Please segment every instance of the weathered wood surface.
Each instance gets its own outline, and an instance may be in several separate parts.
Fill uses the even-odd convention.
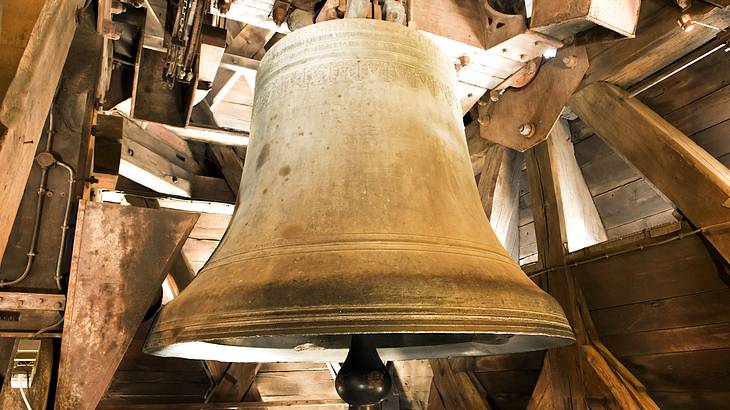
[[[575,112],[624,157],[641,171],[652,183],[681,209],[693,223],[701,227],[730,222],[730,208],[726,205],[730,194],[730,170],[709,154],[683,133],[639,101],[627,95],[625,91],[606,83],[593,83],[572,96],[571,105]],[[726,228],[706,233],[707,237],[726,259],[730,261],[730,230]],[[612,116],[606,116],[605,112],[611,112]]]
[[[495,144],[491,144],[484,153],[484,164],[479,177],[478,187],[484,210],[497,237],[510,255],[516,262],[519,258],[519,174],[521,166],[521,156],[517,152]]]
[[[697,48],[713,38],[718,32],[709,28],[697,26],[688,32],[682,31],[676,21],[679,16],[679,10],[675,3],[658,0],[643,1],[636,38],[618,42],[605,48],[598,53],[591,54],[591,65],[587,73],[585,82],[606,81],[625,87],[631,86],[641,80],[678,59],[688,52]],[[692,16],[695,20],[724,29],[730,25],[730,11],[702,4],[700,12]]]
[[[429,405],[429,409],[433,409],[442,407],[446,410],[466,409],[483,410],[487,410],[491,409],[486,398],[486,393],[482,391],[482,387],[476,378],[468,372],[464,371],[454,371],[451,367],[447,359],[435,359],[430,361],[433,374],[433,385],[431,389],[431,395],[437,394],[440,400],[435,400]]]
[[[29,36],[20,60],[16,62],[3,61],[1,65],[10,64],[17,64],[17,69],[9,85],[2,85],[6,89],[0,108],[0,173],[4,176],[0,181],[0,254],[4,253],[26,182],[31,169],[43,126],[49,111],[64,64],[76,27],[76,18],[77,8],[83,4],[83,0],[46,0],[42,6],[31,32],[15,33],[20,36]],[[9,18],[9,10],[4,10],[4,20]],[[19,30],[27,30],[27,26],[20,26]],[[9,30],[9,26],[5,23],[4,30]]]
[[[560,408],[581,408],[597,400],[609,408],[626,408],[659,409],[646,392],[643,386],[601,343],[574,272],[567,269],[558,269],[547,274],[539,281],[546,283],[547,289],[562,305],[576,335],[576,344],[548,351],[534,391],[528,405],[528,409]],[[568,232],[566,226],[581,232],[584,238],[590,238],[593,232],[600,232],[600,221],[594,207],[578,207],[567,214],[564,203],[575,200],[576,195],[588,199],[587,205],[593,205],[585,183],[579,184],[571,183],[571,178],[582,178],[571,151],[561,156],[559,150],[551,149],[552,135],[548,141],[538,145],[526,153],[528,176],[533,204],[534,222],[540,261],[545,268],[562,266],[566,261]],[[573,165],[569,167],[559,165],[567,156]],[[569,135],[564,135],[562,139],[571,148]],[[565,123],[564,132],[569,132]]]

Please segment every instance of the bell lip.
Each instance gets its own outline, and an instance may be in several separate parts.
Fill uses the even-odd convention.
[[[172,357],[197,360],[214,360],[226,362],[253,362],[264,363],[287,362],[343,362],[348,353],[348,344],[335,348],[315,349],[267,348],[233,345],[208,341],[200,341],[180,342],[167,345],[150,345],[148,341],[143,348],[143,353],[163,357]],[[518,353],[556,348],[569,345],[575,342],[575,338],[571,331],[569,334],[519,333],[521,334],[490,332],[483,335],[488,336],[510,334],[511,336],[505,344],[491,344],[477,340],[468,342],[419,346],[408,346],[384,348],[378,348],[378,353],[384,361],[430,359],[466,356],[479,356]],[[355,332],[354,334],[374,335],[367,332]],[[450,334],[445,332],[431,334]]]

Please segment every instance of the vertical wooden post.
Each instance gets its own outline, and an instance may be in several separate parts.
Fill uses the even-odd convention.
[[[658,409],[638,380],[632,376],[600,342],[579,287],[570,269],[557,269],[546,274],[545,282],[548,292],[555,297],[563,307],[576,335],[576,344],[548,351],[541,374],[527,409],[544,409],[587,408],[596,398],[610,409]],[[585,247],[605,239],[605,233],[590,195],[575,160],[567,124],[559,121],[549,139],[526,152],[528,177],[532,199],[539,258],[546,269],[564,265],[571,237],[576,238],[572,246]]]
[[[515,261],[519,260],[519,179],[521,166],[520,155],[515,151],[496,144],[489,144],[484,155],[484,162],[479,179],[478,187],[485,212],[497,237],[505,248]]]

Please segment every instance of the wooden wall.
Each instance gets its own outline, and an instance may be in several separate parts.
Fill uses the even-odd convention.
[[[651,227],[676,220],[672,213],[675,207],[650,184],[643,177],[634,167],[625,161],[597,135],[578,118],[571,122],[572,139],[575,145],[575,155],[610,239],[619,237]],[[642,93],[637,97],[725,164],[730,167],[730,69],[726,68],[730,61],[730,54],[721,50]],[[536,261],[537,253],[526,171],[524,169],[520,185],[520,260],[522,264]]]
[[[663,245],[591,263],[577,268],[576,273],[600,336],[605,344],[645,385],[650,394],[662,409],[726,409],[730,400],[730,273],[708,249],[699,236],[692,236]]]
[[[138,330],[114,377],[112,383],[99,406],[100,410],[109,405],[150,404],[187,403],[202,403],[205,394],[211,386],[211,382],[208,377],[201,361],[170,358],[163,358],[146,355],[141,350],[152,322],[151,318],[143,323]]]

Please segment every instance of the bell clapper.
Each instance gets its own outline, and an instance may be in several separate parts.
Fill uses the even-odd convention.
[[[354,409],[367,408],[380,402],[390,393],[392,383],[390,375],[379,356],[375,347],[366,335],[353,335],[347,357],[336,377],[335,384],[338,395]]]

